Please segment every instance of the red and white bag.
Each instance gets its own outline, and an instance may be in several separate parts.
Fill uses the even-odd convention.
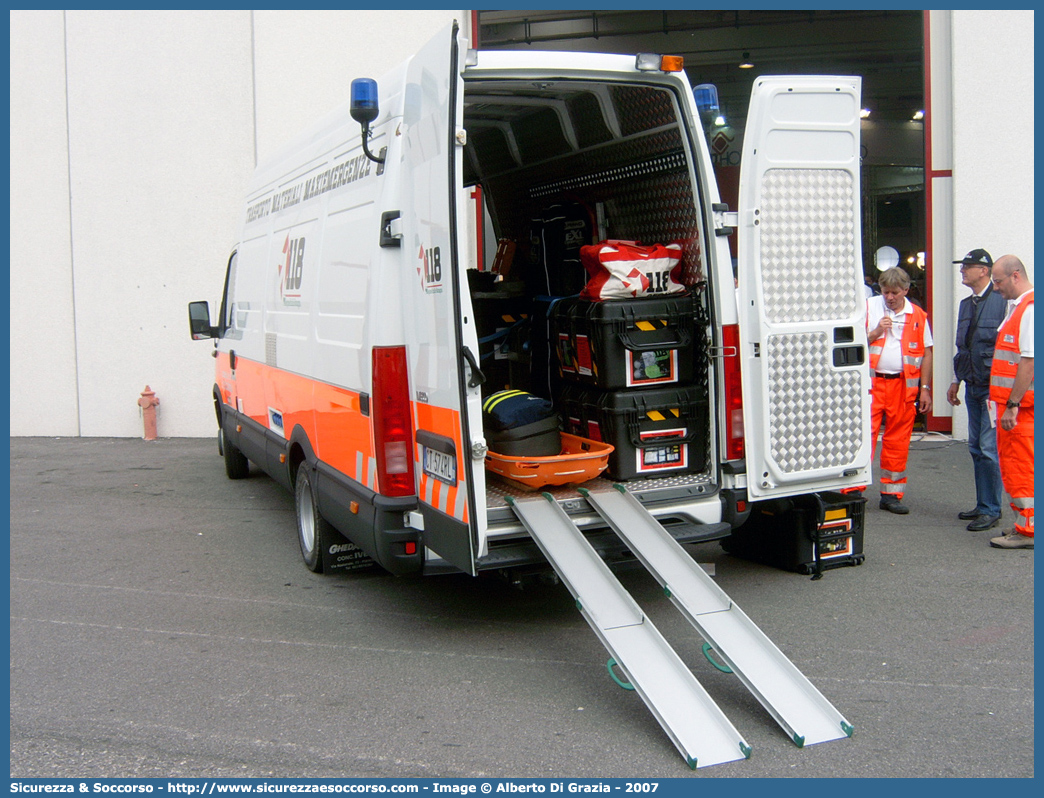
[[[628,241],[607,240],[580,248],[581,260],[590,278],[580,295],[581,299],[592,301],[615,299],[627,299],[683,293],[686,289],[681,279],[683,249],[681,243],[673,242],[667,245],[658,244],[647,246]]]

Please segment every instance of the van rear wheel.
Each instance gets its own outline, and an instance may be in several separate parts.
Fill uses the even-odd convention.
[[[219,448],[224,457],[227,478],[235,480],[246,478],[249,474],[249,461],[235,445],[229,439],[223,427],[219,433]]]
[[[322,552],[332,537],[329,525],[319,512],[314,490],[311,470],[306,462],[302,462],[298,469],[295,484],[295,502],[300,548],[305,565],[313,572],[319,573],[323,572]]]

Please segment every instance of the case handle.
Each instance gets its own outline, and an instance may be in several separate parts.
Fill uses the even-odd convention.
[[[691,333],[688,329],[682,328],[676,332],[675,340],[648,342],[637,342],[629,331],[618,332],[619,339],[625,348],[631,351],[649,351],[674,348],[686,348],[691,342]]]

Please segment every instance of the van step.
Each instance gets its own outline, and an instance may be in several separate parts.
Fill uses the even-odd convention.
[[[573,596],[581,613],[611,655],[610,674],[615,663],[645,703],[692,768],[707,766],[747,758],[752,750],[670,646],[551,495],[522,500],[509,499],[511,506]]]
[[[852,735],[852,726],[648,512],[635,498],[622,489],[593,492],[580,489],[586,499],[627,544],[631,551],[653,575],[676,606],[776,720],[799,747]]]

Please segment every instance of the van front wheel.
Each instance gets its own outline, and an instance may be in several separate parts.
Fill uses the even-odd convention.
[[[310,469],[306,462],[302,462],[298,469],[295,484],[295,501],[300,548],[305,565],[313,572],[321,573],[323,569],[322,551],[331,538],[329,525],[320,515],[315,497]]]

